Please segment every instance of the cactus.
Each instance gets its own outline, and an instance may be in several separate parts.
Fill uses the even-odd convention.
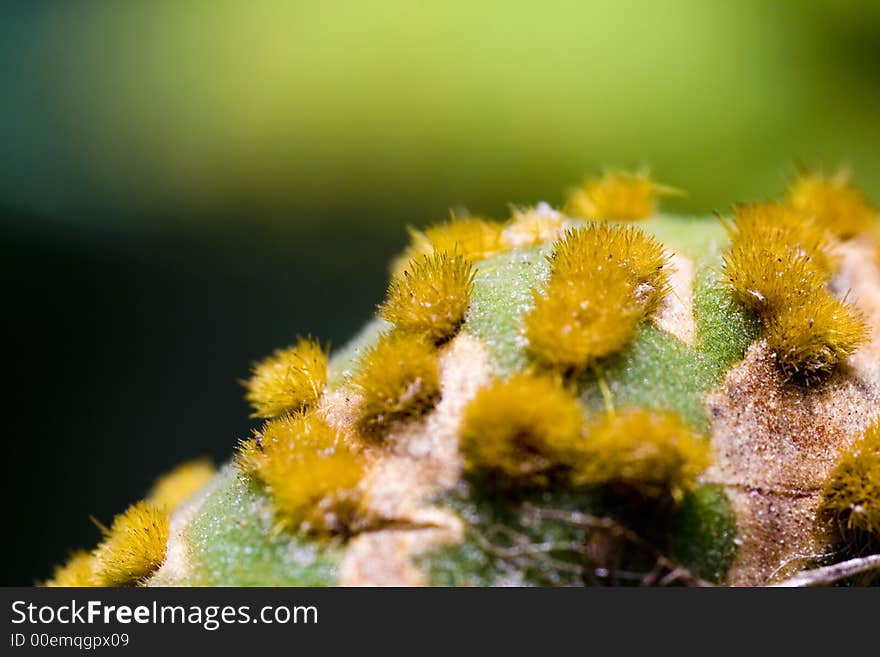
[[[657,198],[676,192],[641,174],[609,173],[572,190],[562,213],[545,204],[516,208],[506,223],[453,215],[448,222],[412,233],[412,243],[394,263],[387,297],[358,336],[331,356],[315,339],[305,338],[256,365],[245,395],[264,423],[215,474],[203,464],[188,464],[159,481],[152,494],[117,517],[96,550],[77,553],[56,572],[49,585],[562,585],[606,584],[761,585],[788,580],[867,583],[877,570],[859,559],[880,545],[880,271],[875,211],[845,177],[803,173],[781,201],[735,206],[728,218],[675,217],[658,212]]]

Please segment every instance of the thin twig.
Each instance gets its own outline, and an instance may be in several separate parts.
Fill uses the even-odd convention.
[[[775,587],[808,587],[832,584],[853,576],[874,571],[880,571],[880,554],[857,558],[841,562],[828,566],[802,572],[788,579],[773,585]]]
[[[544,520],[553,520],[590,529],[606,531],[646,548],[654,550],[640,535],[610,517],[602,517],[576,511],[542,508],[526,503],[523,508],[525,515]]]
[[[597,568],[591,570],[577,564],[553,558],[550,554],[554,552],[565,552],[587,556],[589,551],[586,545],[571,541],[567,542],[553,542],[531,543],[526,535],[519,534],[508,528],[495,525],[492,529],[499,534],[514,537],[516,545],[509,547],[500,546],[491,542],[485,535],[475,531],[474,536],[480,547],[494,556],[521,564],[524,558],[526,564],[537,563],[550,568],[580,576],[590,571],[595,578],[604,579],[615,578],[643,583],[645,577],[643,573]],[[527,561],[532,558],[534,562]]]
[[[677,563],[662,553],[654,546],[643,538],[639,534],[609,517],[601,517],[581,512],[558,509],[539,508],[529,504],[525,504],[523,510],[525,515],[542,520],[554,520],[594,530],[604,531],[621,538],[645,550],[655,558],[657,566],[670,572],[659,581],[664,584],[680,581],[693,586],[707,587],[715,585],[699,577],[686,568]],[[656,577],[656,573],[648,573],[643,580],[646,586],[652,584]]]
[[[572,551],[576,548],[581,549],[579,545],[570,542],[564,543],[531,543],[527,536],[518,533],[509,528],[498,525],[494,525],[489,528],[494,533],[506,536],[514,541],[515,545],[507,547],[496,544],[480,532],[475,532],[474,537],[481,548],[499,558],[516,561],[523,558],[530,558],[540,562],[546,566],[581,576],[585,569],[579,565],[553,558],[550,553],[558,551]]]

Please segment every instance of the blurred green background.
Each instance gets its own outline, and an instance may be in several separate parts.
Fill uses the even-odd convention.
[[[560,202],[566,186],[601,168],[649,166],[658,179],[689,191],[671,210],[706,214],[740,200],[779,195],[797,163],[830,168],[847,163],[871,196],[880,196],[880,3],[851,0],[804,2],[677,0],[594,2],[484,2],[214,0],[60,1],[4,3],[0,12],[0,205],[7,327],[6,491],[13,518],[0,584],[25,584],[46,576],[69,549],[98,540],[88,514],[105,521],[144,492],[154,476],[185,457],[207,454],[222,459],[251,426],[238,384],[252,360],[308,331],[338,345],[365,319],[384,292],[387,260],[405,243],[404,225],[440,220],[451,205],[504,218],[510,203]]]

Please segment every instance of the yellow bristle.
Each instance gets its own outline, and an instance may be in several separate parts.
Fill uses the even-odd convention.
[[[55,568],[52,578],[42,585],[48,587],[91,587],[98,586],[96,575],[96,562],[93,554],[85,551],[80,550],[73,553],[65,564]]]
[[[362,396],[359,414],[361,428],[369,436],[374,437],[393,423],[424,413],[433,406],[440,393],[439,370],[436,352],[428,342],[416,336],[395,331],[382,335],[376,344],[361,357],[352,381]]]
[[[206,459],[200,459],[183,463],[158,479],[148,497],[148,501],[161,508],[171,511],[208,483],[215,473],[215,469],[212,463]]]
[[[438,251],[432,255],[414,259],[400,275],[393,277],[387,292],[387,298],[380,308],[381,317],[396,326],[397,330],[417,335],[437,344],[449,339],[459,328],[468,309],[473,288],[474,271],[470,260],[456,253],[450,255],[445,251]]]
[[[501,234],[502,226],[497,222],[475,216],[457,217],[453,214],[450,220],[444,224],[432,226],[426,229],[424,235],[434,252],[452,252],[457,250],[466,257],[473,260],[479,260],[494,256],[504,250],[501,241]]]
[[[787,249],[806,257],[821,274],[829,277],[836,267],[837,259],[834,253],[833,237],[828,230],[808,215],[783,203],[773,202],[763,202],[736,206],[733,224],[724,224],[732,241],[756,241],[764,244],[776,253]]]
[[[582,369],[620,349],[632,336],[640,321],[656,308],[669,286],[666,254],[658,242],[636,228],[592,223],[588,227],[569,230],[557,244],[549,259],[551,267],[550,276],[543,289],[533,291],[534,307],[524,316],[523,329],[530,352],[544,364],[566,370]]]
[[[668,289],[668,273],[667,256],[662,245],[656,239],[635,227],[592,223],[587,226],[570,230],[555,244],[554,249],[548,260],[551,266],[551,280],[564,281],[576,284],[582,279],[595,276],[601,278],[604,271],[609,269],[622,272],[637,289],[637,302],[645,304],[649,309],[653,309]]]
[[[411,244],[392,264],[392,274],[399,277],[412,261],[441,252],[458,253],[473,261],[477,261],[491,257],[505,250],[501,237],[502,226],[497,222],[475,216],[457,217],[453,214],[448,222],[428,227],[424,232],[410,228]]]
[[[836,366],[850,356],[867,338],[866,328],[861,318],[855,311],[822,288],[811,293],[800,296],[793,300],[791,305],[766,320],[766,336],[768,347],[787,377],[810,384],[831,372]]]
[[[860,440],[844,454],[831,474],[823,492],[820,513],[835,523],[845,538],[857,540],[866,536],[876,540],[880,539],[880,421],[875,421],[866,431]]]
[[[521,373],[502,381],[497,381],[479,391],[466,408],[462,422],[460,448],[467,472],[492,479],[497,485],[546,485],[557,475],[564,476],[579,464],[583,451],[583,413],[578,400],[555,379]]]
[[[866,339],[866,328],[861,318],[853,309],[833,296],[825,287],[836,266],[832,240],[825,229],[799,210],[773,203],[738,206],[733,224],[724,224],[731,239],[731,248],[723,255],[726,279],[737,299],[756,314],[764,325],[768,347],[785,375],[806,384],[811,384],[829,373]]]
[[[525,248],[556,239],[564,227],[564,215],[544,203],[528,208],[514,208],[511,218],[504,227],[501,235],[502,243],[506,248]]]
[[[116,516],[108,534],[94,552],[96,567],[96,579],[101,585],[112,586],[122,586],[138,584],[155,571],[164,561],[169,532],[169,517],[167,512],[148,502],[142,501],[131,506],[124,512]]]
[[[849,171],[843,170],[831,178],[817,172],[805,172],[798,176],[790,186],[788,200],[793,207],[814,218],[816,221],[842,239],[846,239],[871,230],[875,225],[878,211],[871,205],[858,188],[851,184]]]
[[[818,267],[814,258],[809,254],[770,235],[765,240],[754,237],[740,239],[735,237],[730,249],[723,256],[726,280],[738,300],[758,315],[767,316],[791,305],[792,300],[808,296],[814,291],[823,289],[826,279],[825,273]]]
[[[263,448],[263,437],[262,433],[254,430],[252,438],[243,439],[239,440],[234,457],[234,462],[239,469],[244,473],[250,476],[258,476],[259,472],[266,457],[266,453]],[[284,416],[282,420],[290,416]]]
[[[633,305],[617,306],[610,295],[596,293],[590,298],[586,297],[578,285],[548,284],[542,291],[534,291],[534,306],[524,318],[523,329],[529,352],[543,364],[565,371],[581,370],[618,351],[630,340],[643,316]],[[632,295],[634,291],[627,281],[619,276],[604,276],[602,282],[623,295]]]
[[[620,221],[638,220],[650,217],[656,213],[658,197],[678,194],[677,190],[656,183],[645,173],[608,172],[599,178],[589,178],[581,186],[570,191],[564,210],[570,216],[586,219]]]
[[[300,338],[294,346],[278,350],[270,357],[254,365],[252,377],[246,383],[247,390],[246,398],[255,410],[252,417],[270,418],[297,411],[312,405],[318,400],[327,381],[328,355],[318,341],[311,338]]]
[[[578,485],[597,486],[610,486],[633,492],[645,498],[657,499],[668,495],[678,501],[710,463],[708,441],[699,437],[674,414],[643,409],[629,409],[617,414],[609,414],[589,430],[586,441],[586,455],[579,468],[573,475],[573,482]]]
[[[287,529],[316,533],[346,533],[356,524],[360,493],[358,488],[367,464],[367,458],[361,448],[346,441],[312,410],[268,421],[255,437],[243,442],[239,447],[237,463],[243,471],[262,480],[271,494],[279,524]]]

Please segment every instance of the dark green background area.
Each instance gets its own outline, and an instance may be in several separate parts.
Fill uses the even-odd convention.
[[[46,575],[67,550],[97,541],[90,514],[104,522],[145,492],[154,477],[185,458],[207,454],[221,461],[252,425],[238,385],[251,361],[309,332],[338,346],[357,330],[383,295],[387,261],[405,242],[404,226],[443,219],[449,206],[505,217],[510,202],[561,201],[566,186],[605,166],[650,166],[659,179],[690,192],[666,206],[675,213],[707,214],[741,200],[779,195],[798,162],[830,168],[851,163],[861,186],[880,199],[880,4],[860,0],[799,2],[672,0],[411,3],[407,0],[320,2],[218,0],[109,2],[104,1],[5,2],[0,10],[0,206],[5,327],[5,497],[9,514],[0,584],[27,584]]]
[[[4,542],[3,583],[27,584],[50,573],[51,564],[77,546],[91,546],[100,538],[88,515],[107,523],[129,503],[145,495],[154,477],[185,459],[207,454],[222,463],[253,425],[238,380],[247,376],[249,364],[274,348],[289,343],[297,333],[311,333],[338,346],[356,330],[382,292],[386,257],[354,248],[319,258],[333,234],[323,232],[292,244],[231,226],[205,233],[179,228],[133,239],[67,232],[47,235],[21,223],[6,231],[0,253],[5,270],[6,386],[4,435],[5,465],[4,489],[9,526]]]

